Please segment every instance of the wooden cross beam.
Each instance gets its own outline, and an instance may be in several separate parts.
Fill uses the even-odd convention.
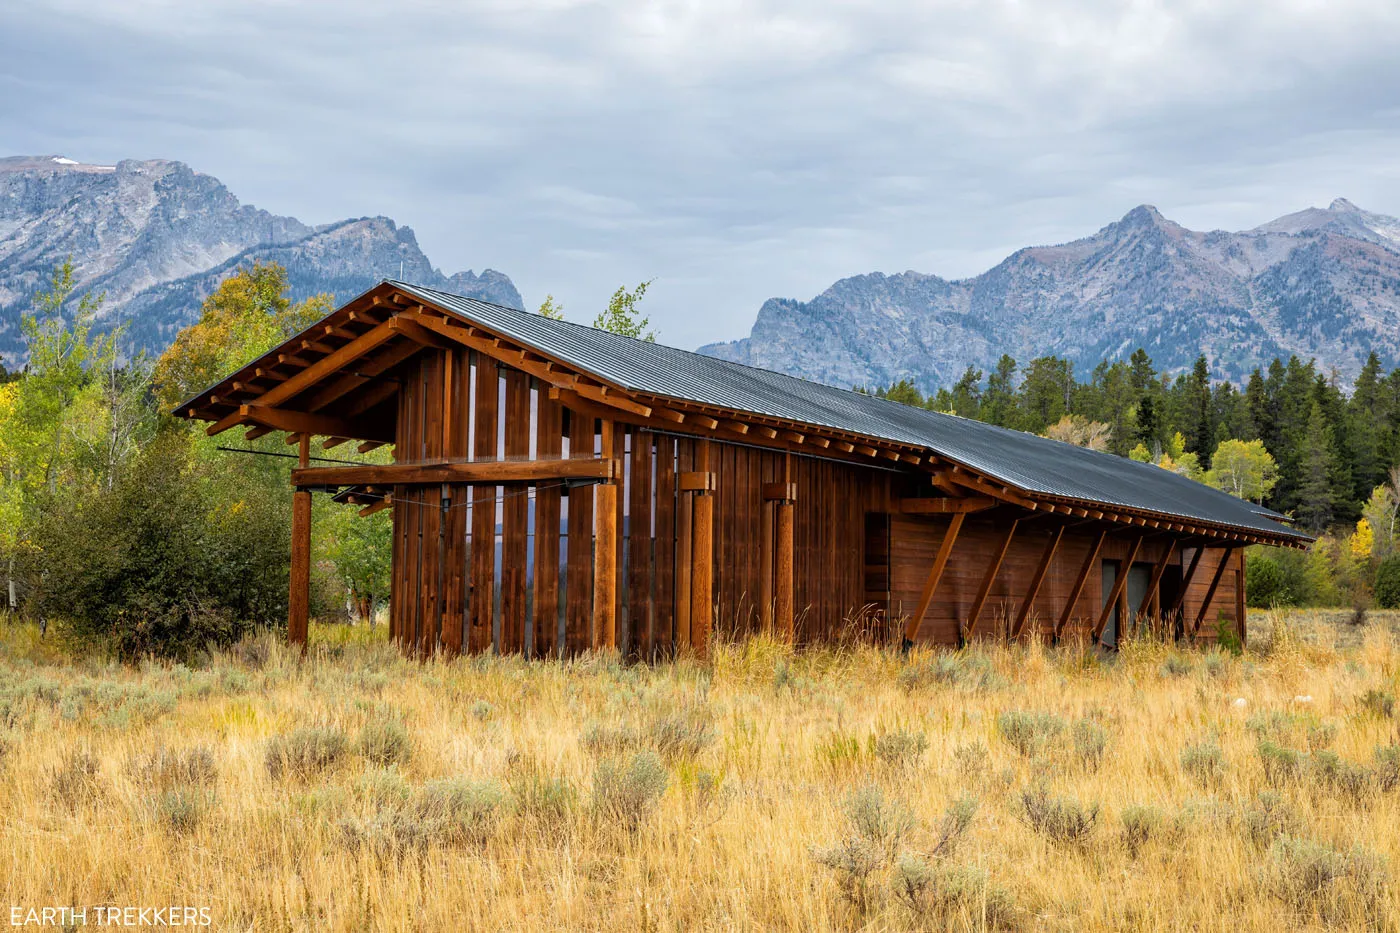
[[[1050,566],[1065,532],[1065,526],[1061,525],[1052,536],[1033,575],[1026,594],[1022,602],[1011,636],[1013,640],[1020,637]]]
[[[1122,563],[1113,587],[1108,598],[1105,602],[1093,632],[1093,642],[1097,644],[1116,605],[1121,598],[1127,584],[1131,569],[1143,542],[1143,538],[1139,537],[1134,540],[1126,558]]]
[[[1107,536],[1107,530],[1102,530],[1096,540],[1088,554],[1071,590],[1060,617],[1055,626],[1054,637],[1057,641],[1064,628],[1071,618],[1074,610]]]
[[[1008,528],[1005,536],[991,563],[987,567],[971,610],[965,630],[960,633],[960,641],[965,642],[970,640],[975,632],[983,608],[1011,544],[1019,524],[1019,520],[1013,520]]]
[[[1214,599],[1216,592],[1225,572],[1236,549],[1232,548],[1225,548],[1220,561],[1213,576],[1194,622],[1192,633],[1193,638],[1198,634],[1204,619]]]
[[[945,532],[926,581],[916,610],[906,624],[903,646],[906,651],[911,647],[926,612],[934,596],[967,513],[953,513],[948,528]]]
[[[1152,604],[1160,586],[1165,570],[1175,555],[1178,542],[1173,538],[1168,545],[1167,551],[1155,565],[1147,590],[1142,602],[1137,611],[1139,616],[1146,616]]]

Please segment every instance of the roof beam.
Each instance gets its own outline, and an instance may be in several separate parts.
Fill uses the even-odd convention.
[[[532,482],[555,479],[613,479],[616,471],[615,461],[609,458],[589,459],[562,459],[403,463],[301,468],[292,471],[292,485],[299,487],[358,485],[414,485],[448,483],[481,483]]]
[[[236,411],[207,428],[210,437],[242,424],[254,424],[274,430],[317,435],[342,436],[352,438],[385,441],[392,441],[392,436],[387,432],[364,423],[316,414],[273,408],[262,405],[241,405]]]

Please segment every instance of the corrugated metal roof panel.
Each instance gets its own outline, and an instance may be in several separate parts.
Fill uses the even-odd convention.
[[[391,283],[422,299],[626,389],[833,429],[925,448],[1027,492],[1078,499],[1183,518],[1214,522],[1307,540],[1307,536],[1279,524],[1283,516],[1158,467],[963,418],[917,408],[773,372],[404,283]]]

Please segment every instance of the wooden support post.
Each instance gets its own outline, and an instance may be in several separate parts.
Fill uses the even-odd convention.
[[[568,493],[566,577],[565,582],[565,652],[572,654],[588,649],[596,644],[592,630],[592,549],[594,489],[584,486],[573,486]],[[570,459],[593,460],[595,439],[593,416],[569,409]]]
[[[1020,637],[1031,612],[1036,599],[1064,534],[1065,526],[1061,525],[1052,536],[1034,573],[1026,594],[1021,604],[1010,638],[1014,640]]]
[[[288,638],[290,644],[297,646],[305,653],[308,632],[311,534],[311,492],[304,490],[296,490],[293,495],[293,513],[291,543]],[[310,451],[310,435],[302,435],[300,439],[298,461],[302,468],[308,466]]]
[[[775,546],[774,533],[776,503],[770,500],[760,499],[758,505],[760,516],[759,545],[759,580],[760,588],[759,597],[762,631],[769,636],[776,636],[774,621],[775,611],[774,601],[775,557]]]
[[[933,599],[965,517],[966,513],[959,512],[953,514],[948,527],[944,534],[915,611],[906,624],[903,647],[907,651],[913,644],[926,612]]]
[[[1101,531],[1090,550],[1070,592],[1060,617],[1056,624],[1053,637],[1057,640],[1072,617],[1075,608],[1097,559],[1107,535],[1107,531]]]
[[[975,632],[983,609],[1018,527],[1020,519],[1012,521],[998,550],[987,567],[971,609],[966,627],[960,633],[960,641],[965,642],[971,639]]]
[[[1193,638],[1197,635],[1213,601],[1218,587],[1236,549],[1226,548],[1216,569],[1195,619],[1191,634]]]
[[[713,626],[713,594],[712,590],[713,570],[713,494],[707,490],[693,493],[691,567],[691,648],[702,658],[708,657],[710,639]],[[710,445],[708,439],[701,439],[696,442],[694,471],[708,473],[710,469]]]
[[[794,504],[790,499],[776,503],[775,591],[774,610],[777,638],[791,645],[795,640],[794,559]]]
[[[556,482],[539,484],[535,492],[533,607],[533,657],[548,657],[558,653],[561,496],[560,486]],[[562,450],[562,409],[540,386],[535,393],[536,405],[536,455],[540,458],[561,456]]]
[[[675,569],[676,573],[675,590],[675,648],[678,652],[690,648],[692,641],[691,615],[692,605],[692,562],[691,558],[693,542],[693,493],[681,489],[679,482],[680,473],[685,472],[693,465],[689,441],[680,441],[677,448],[676,539]]]
[[[1124,595],[1132,566],[1141,547],[1143,538],[1139,536],[1133,543],[1126,558],[1121,564],[1112,589],[1103,606],[1093,632],[1093,642],[1097,643],[1100,639],[1108,621],[1114,610],[1115,606]],[[1120,619],[1120,623],[1128,621]]]
[[[1236,551],[1237,560],[1236,581],[1236,614],[1237,634],[1241,645],[1245,644],[1247,633],[1246,619],[1247,615],[1245,550],[1241,548]]]
[[[1185,635],[1184,609],[1186,596],[1206,548],[1197,546],[1194,551],[1192,559],[1183,575],[1180,588],[1168,611],[1174,618],[1174,635],[1178,640]]]
[[[617,648],[616,581],[617,538],[617,486],[611,482],[597,484],[594,489],[594,574],[593,607],[594,648],[613,649]],[[602,455],[608,458],[612,455],[615,426],[611,420],[603,419],[601,423]]]

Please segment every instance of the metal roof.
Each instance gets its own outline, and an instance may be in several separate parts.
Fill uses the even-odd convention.
[[[1250,529],[1305,541],[1309,537],[1284,525],[1282,515],[1156,466],[952,415],[922,409],[770,371],[409,284],[395,281],[389,284],[517,342],[529,345],[574,367],[629,390],[844,431],[923,448],[1029,493],[1057,496]]]

